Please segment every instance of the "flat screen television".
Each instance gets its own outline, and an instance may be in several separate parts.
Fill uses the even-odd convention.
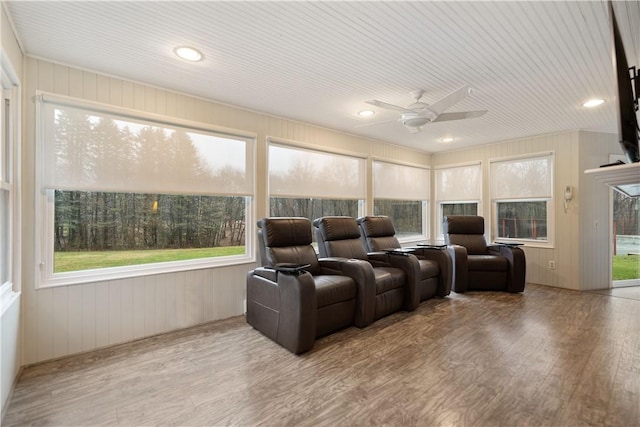
[[[636,70],[634,66],[633,71],[633,78],[630,74],[630,69],[626,57],[622,39],[613,8],[613,3],[609,1],[612,38],[614,46],[613,59],[614,74],[617,86],[618,96],[618,119],[620,141],[625,157],[629,163],[640,162],[639,135],[640,130],[638,126],[638,121],[636,113],[637,109],[638,92],[640,88],[640,77],[636,77]]]

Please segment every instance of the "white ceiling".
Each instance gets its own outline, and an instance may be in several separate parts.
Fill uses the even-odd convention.
[[[21,44],[28,55],[204,97],[208,99],[433,152],[573,129],[617,132],[617,121],[607,6],[605,2],[285,2],[175,2],[13,1],[5,3]],[[468,120],[428,124],[422,133],[412,135],[398,122],[356,129],[363,122],[393,120],[398,114],[375,107],[377,114],[369,120],[355,116],[356,111],[372,108],[363,101],[374,99],[405,106],[412,102],[408,92],[419,88],[426,91],[424,102],[431,103],[465,84],[476,88],[476,93],[448,111],[490,110],[485,116]],[[640,65],[640,1],[614,2],[630,65]],[[204,52],[204,62],[190,63],[177,59],[172,50],[178,45],[190,45]],[[590,97],[602,97],[608,101],[599,108],[589,110],[580,105]],[[438,142],[445,135],[457,138],[451,145]]]

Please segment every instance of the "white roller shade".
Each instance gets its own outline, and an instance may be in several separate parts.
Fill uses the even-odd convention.
[[[374,161],[374,198],[379,199],[402,200],[428,200],[430,197],[430,169],[397,164],[379,161]]]
[[[271,197],[323,198],[328,199],[352,199],[361,200],[365,198],[365,159],[290,146],[271,143],[269,147],[269,191]]]
[[[552,155],[547,155],[498,161],[491,161],[491,196],[494,200],[499,199],[548,198],[552,198],[552,182],[553,160]]]
[[[44,189],[116,192],[128,192],[174,194],[230,195],[252,195],[254,191],[253,164],[253,142],[250,138],[216,133],[205,129],[173,124],[169,118],[165,121],[145,119],[143,112],[138,118],[126,109],[120,114],[109,105],[102,109],[94,103],[88,104],[86,108],[66,102],[56,102],[56,98],[41,97],[39,109],[40,113],[42,158],[42,181]]]
[[[436,184],[436,198],[440,201],[472,201],[481,199],[482,177],[481,164],[477,164],[437,169],[435,172]]]

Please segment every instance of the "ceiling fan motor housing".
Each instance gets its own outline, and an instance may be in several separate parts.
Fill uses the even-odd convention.
[[[410,127],[419,127],[423,126],[428,123],[432,120],[428,115],[422,114],[415,112],[407,113],[403,113],[402,116],[401,121],[405,126]]]

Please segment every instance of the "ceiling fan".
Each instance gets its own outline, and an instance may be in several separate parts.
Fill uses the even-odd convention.
[[[363,124],[355,127],[362,127],[382,124],[397,121],[403,124],[413,134],[419,133],[423,128],[423,126],[429,123],[465,119],[479,117],[485,114],[487,110],[459,112],[452,112],[446,113],[445,111],[471,94],[473,90],[469,86],[464,86],[451,93],[433,104],[429,105],[421,101],[424,94],[424,90],[416,90],[409,93],[415,101],[410,106],[404,107],[399,106],[376,100],[366,101],[366,103],[385,109],[397,111],[402,113],[401,118],[383,122]]]

